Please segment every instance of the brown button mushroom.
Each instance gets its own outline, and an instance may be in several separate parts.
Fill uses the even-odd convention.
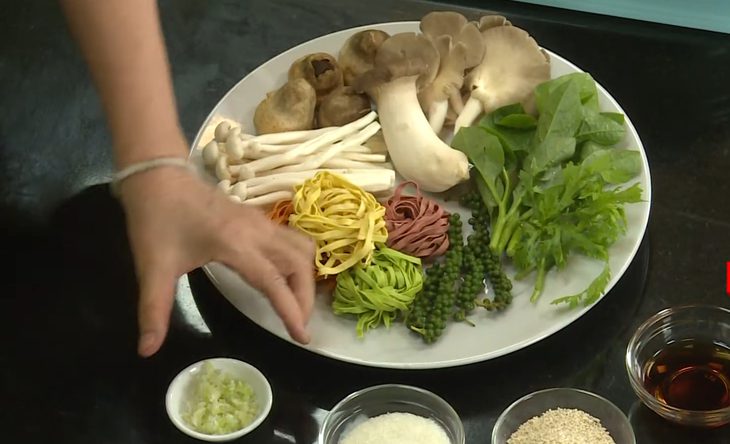
[[[264,100],[260,102],[255,111],[254,118],[254,124],[258,134],[262,134],[303,130],[308,130],[313,128],[316,103],[316,91],[305,79],[300,78],[289,81],[276,91],[269,92]]]
[[[371,103],[369,97],[365,94],[358,93],[351,87],[341,87],[331,93],[323,99],[317,110],[317,127],[341,126],[356,120],[364,116],[371,111]]]
[[[342,72],[335,57],[326,53],[313,53],[300,58],[291,65],[288,74],[289,81],[299,78],[304,79],[316,90],[317,103],[321,102],[328,94],[343,85],[343,77]]]
[[[358,32],[349,37],[343,45],[338,55],[338,62],[343,73],[344,84],[348,86],[353,85],[356,78],[372,68],[374,59],[378,49],[389,36],[386,32],[378,30],[369,29]]]

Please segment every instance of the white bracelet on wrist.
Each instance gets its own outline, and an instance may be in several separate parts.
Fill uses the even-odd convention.
[[[133,175],[153,169],[158,167],[171,166],[184,168],[194,172],[196,171],[195,167],[187,159],[179,157],[161,157],[138,162],[130,165],[115,173],[113,177],[110,185],[112,193],[117,196],[119,195],[119,187],[122,181]]]

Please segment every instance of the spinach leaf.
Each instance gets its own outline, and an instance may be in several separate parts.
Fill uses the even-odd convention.
[[[603,180],[610,184],[618,184],[626,182],[636,177],[642,171],[642,161],[640,153],[634,150],[602,150],[595,152],[584,159],[582,165],[587,168],[590,172],[600,174]]]
[[[590,111],[586,112],[582,123],[581,123],[576,135],[579,142],[589,140],[599,144],[608,146],[613,145],[621,141],[625,134],[625,129],[623,125],[616,122],[613,118],[597,112]]]
[[[575,154],[576,138],[551,134],[544,140],[536,145],[525,160],[525,169],[532,174],[536,175],[548,168],[555,165],[560,165],[560,163],[569,159]]]
[[[534,116],[527,114],[521,104],[517,103],[499,108],[493,112],[493,119],[495,124],[502,127],[521,129],[530,129],[535,128],[537,124],[537,120]]]
[[[486,131],[494,136],[498,137],[503,146],[508,164],[517,162],[517,152],[528,152],[535,134],[534,128],[528,129],[521,129],[497,125],[495,113],[491,113],[484,116],[480,121],[479,126]]]
[[[504,117],[497,121],[497,124],[504,127],[520,129],[531,129],[536,127],[537,121],[534,116],[528,114],[522,113],[524,114],[512,114]]]
[[[452,147],[464,153],[480,174],[486,183],[494,183],[502,173],[505,163],[505,158],[503,149],[497,137],[477,127],[463,127],[457,134],[452,141]]]
[[[580,163],[589,156],[595,152],[605,150],[610,148],[603,145],[597,143],[590,140],[587,140],[581,143],[580,143],[577,149],[578,156],[576,160]]]
[[[569,137],[573,137],[580,126],[583,119],[583,114],[579,94],[579,85],[575,82],[568,81],[560,85],[551,93],[547,97],[540,112],[537,128],[537,138],[540,142],[544,140],[550,135]]]
[[[540,115],[546,107],[549,97],[557,88],[566,83],[571,82],[575,83],[578,87],[581,104],[591,110],[598,111],[599,107],[597,90],[594,79],[587,73],[571,73],[543,83],[537,86],[535,90],[535,101]]]
[[[620,113],[612,112],[601,112],[600,115],[604,116],[612,120],[621,125],[625,125],[625,118],[624,114]]]

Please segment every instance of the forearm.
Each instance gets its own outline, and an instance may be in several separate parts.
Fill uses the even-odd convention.
[[[164,42],[158,16],[156,0],[61,0],[72,33],[77,41],[86,60],[96,87],[99,93],[113,139],[116,164],[120,168],[140,160],[163,156],[186,156],[186,145],[180,128]]]

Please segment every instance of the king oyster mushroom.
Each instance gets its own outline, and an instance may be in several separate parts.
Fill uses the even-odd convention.
[[[414,33],[400,33],[390,37],[381,46],[374,60],[374,68],[357,78],[355,88],[359,91],[365,91],[376,103],[383,136],[391,159],[396,169],[405,179],[417,182],[422,190],[430,192],[444,191],[469,178],[469,164],[465,155],[443,142],[430,126],[418,100],[418,92],[432,83],[438,72],[439,64],[439,52],[427,37]]]
[[[335,90],[324,98],[320,104],[317,111],[317,126],[322,127],[337,126],[341,126],[356,120],[364,116],[371,111],[371,102],[367,95],[355,91],[352,87],[344,86]]]
[[[355,33],[347,39],[341,48],[338,55],[338,62],[343,73],[344,84],[348,86],[353,85],[356,78],[372,68],[374,59],[378,49],[389,36],[389,34],[379,30],[369,29]]]
[[[266,98],[260,102],[255,111],[254,118],[254,125],[258,134],[274,133],[292,131],[308,130],[313,128],[316,103],[316,91],[309,82],[302,78],[298,78],[289,81],[276,91],[267,93]]]
[[[330,93],[343,85],[343,75],[336,59],[332,55],[325,53],[313,53],[300,58],[291,65],[288,74],[289,81],[296,79],[303,79],[310,83],[316,92],[317,102],[318,104]]]

